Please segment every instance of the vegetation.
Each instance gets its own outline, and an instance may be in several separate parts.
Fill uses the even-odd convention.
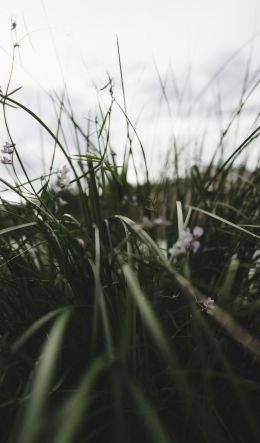
[[[260,392],[259,368],[260,354],[259,248],[260,169],[248,170],[245,164],[234,167],[234,160],[258,139],[259,128],[254,129],[248,138],[236,148],[228,159],[214,160],[205,168],[195,165],[184,175],[179,175],[177,162],[174,178],[165,174],[160,182],[150,182],[144,150],[139,139],[146,171],[144,181],[133,184],[128,181],[129,162],[136,162],[132,150],[133,138],[139,137],[125,111],[114,97],[112,82],[110,78],[107,87],[111,95],[111,102],[105,111],[100,108],[94,142],[89,130],[85,132],[75,118],[68,97],[53,97],[58,110],[57,130],[55,134],[34,112],[15,99],[14,91],[0,94],[8,130],[7,106],[17,107],[37,121],[54,140],[53,160],[47,175],[31,181],[21,160],[13,137],[9,131],[10,141],[3,147],[6,167],[13,171],[15,179],[9,182],[1,178],[1,184],[18,196],[17,203],[8,203],[2,191],[0,245],[0,330],[1,338],[0,385],[1,441],[17,443],[153,442],[157,443],[182,442],[260,442],[259,406]],[[114,106],[120,106],[127,128],[124,162],[119,166],[110,142],[110,120]],[[61,114],[66,116],[75,134],[75,155],[69,155],[63,130]],[[58,149],[63,153],[65,166],[60,170],[55,169],[55,156]],[[21,183],[15,169],[17,164],[23,171],[27,181]],[[223,140],[228,128],[222,131]]]

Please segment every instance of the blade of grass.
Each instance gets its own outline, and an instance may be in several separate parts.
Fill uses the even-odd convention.
[[[41,360],[36,368],[31,388],[30,389],[31,395],[25,408],[22,424],[18,433],[17,443],[33,443],[39,441],[39,434],[41,429],[43,413],[47,403],[47,400],[50,394],[55,371],[56,362],[60,349],[66,326],[71,312],[67,311],[60,315],[58,319],[55,322],[50,333],[49,337],[43,347]]]
[[[256,238],[260,239],[260,236],[251,232],[246,229],[227,220],[217,215],[210,212],[204,210],[200,208],[189,205],[188,207],[193,210],[204,214],[209,216],[230,226],[247,234]]]
[[[73,394],[71,394],[59,411],[56,419],[57,427],[52,443],[74,443],[76,434],[82,422],[86,423],[87,412],[92,400],[92,390],[98,377],[108,368],[111,363],[111,359],[109,362],[104,356],[95,359],[89,368]]]
[[[167,434],[165,429],[161,422],[155,409],[152,405],[148,400],[140,388],[132,382],[129,381],[128,384],[129,391],[141,421],[144,425],[146,431],[149,436],[149,441],[156,443],[173,443],[178,441],[174,438],[172,438],[172,431],[171,434],[171,439]]]

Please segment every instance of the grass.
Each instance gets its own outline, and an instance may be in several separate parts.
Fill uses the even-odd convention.
[[[53,131],[31,110],[14,98],[16,91],[7,91],[1,96],[10,142],[14,144],[13,165],[8,165],[15,177],[14,181],[0,180],[4,186],[18,196],[19,202],[9,203],[2,192],[0,243],[0,323],[1,345],[0,374],[1,391],[0,398],[1,432],[3,441],[17,443],[158,442],[256,442],[260,440],[259,410],[260,383],[259,376],[260,345],[259,300],[259,226],[260,167],[249,171],[243,163],[235,168],[233,160],[258,139],[259,128],[254,129],[226,160],[212,161],[205,169],[195,164],[182,176],[175,162],[175,179],[166,175],[158,182],[150,181],[144,147],[139,139],[145,170],[143,183],[129,184],[128,173],[130,162],[136,167],[133,151],[133,138],[137,133],[127,114],[123,77],[119,51],[120,70],[124,101],[123,108],[114,95],[112,81],[107,82],[112,100],[106,110],[101,109],[94,138],[77,123],[67,95],[52,97],[57,110],[57,131]],[[6,110],[7,106],[15,106],[30,116],[49,134],[54,144],[52,161],[48,173],[34,180],[30,179],[9,131]],[[126,121],[126,146],[122,165],[117,164],[110,138],[111,115],[115,106],[119,107]],[[173,257],[167,252],[188,227],[192,230],[196,225],[204,228],[199,250]],[[76,155],[69,155],[62,120],[63,115],[67,117],[75,137]],[[54,166],[57,150],[61,151],[69,168],[70,186],[62,186],[68,177],[57,173]],[[14,168],[20,162],[26,181],[21,184]],[[214,307],[209,311],[206,303],[209,297],[214,300]],[[229,126],[222,132],[221,143],[229,130]]]

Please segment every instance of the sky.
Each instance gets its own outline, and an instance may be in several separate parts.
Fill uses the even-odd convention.
[[[95,117],[100,101],[105,109],[109,102],[108,91],[99,91],[106,83],[109,75],[113,78],[116,98],[123,105],[116,37],[119,41],[128,113],[147,152],[149,167],[156,175],[156,167],[163,164],[166,155],[175,140],[184,147],[184,164],[189,164],[200,155],[200,146],[205,137],[209,138],[203,153],[203,163],[209,161],[220,134],[220,129],[232,116],[239,102],[243,84],[243,79],[247,78],[247,89],[253,88],[259,77],[260,31],[260,0],[148,0],[100,0],[95,2],[87,0],[10,0],[0,3],[0,51],[1,73],[0,84],[5,91],[11,71],[13,44],[18,42],[10,88],[23,87],[16,94],[16,98],[33,109],[55,130],[57,122],[48,94],[55,92],[61,94],[65,83],[77,118],[84,124],[88,116]],[[9,109],[8,122],[22,157],[28,166],[31,176],[47,170],[53,147],[50,138],[41,132],[39,138],[39,127],[20,111]],[[259,105],[257,87],[232,134],[232,145],[227,147],[227,152],[243,139],[254,127]],[[125,130],[125,120],[118,110],[114,113],[112,137],[119,156],[123,153]],[[1,115],[0,120],[0,143],[5,142],[8,135]],[[252,154],[255,162],[258,149],[255,145]],[[16,22],[16,29],[11,32],[11,22]],[[75,152],[72,138],[70,153]],[[140,155],[140,148],[136,142],[136,153]],[[63,162],[58,155],[57,162]]]

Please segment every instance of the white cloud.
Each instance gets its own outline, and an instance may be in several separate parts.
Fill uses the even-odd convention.
[[[116,33],[119,37],[129,113],[133,123],[141,115],[138,125],[138,131],[149,153],[155,152],[160,142],[160,156],[166,151],[174,127],[181,136],[189,131],[190,138],[194,137],[197,129],[201,135],[205,127],[212,128],[214,141],[218,136],[218,124],[213,117],[207,118],[207,110],[216,106],[216,81],[204,94],[191,120],[187,118],[189,96],[187,87],[183,109],[178,108],[169,66],[174,71],[181,92],[185,86],[186,73],[191,66],[190,100],[199,93],[217,69],[260,28],[259,0],[220,0],[216,3],[205,0],[101,0],[97,2],[86,0],[12,0],[0,7],[0,36],[1,86],[6,87],[11,66],[12,40],[21,44],[16,56],[12,87],[23,85],[23,89],[18,95],[21,101],[28,103],[37,111],[37,95],[44,101],[44,118],[55,128],[54,119],[42,91],[61,90],[65,79],[75,110],[82,120],[97,104],[96,93],[93,82],[100,88],[107,82],[107,70],[117,81],[116,95],[122,100],[116,44]],[[252,70],[256,69],[258,61],[256,54],[260,51],[260,34],[253,40],[253,46],[248,43],[217,79],[225,107],[229,110],[236,101],[247,58],[252,48]],[[12,127],[19,140],[27,143],[29,152],[33,152],[33,134],[37,137],[34,122],[31,127],[27,119],[19,111],[19,118],[11,117]],[[161,90],[154,64],[155,62],[164,80],[168,69],[167,94],[174,118],[174,126],[169,116],[165,102],[158,108]],[[120,136],[123,120],[114,119],[114,142],[122,147]],[[241,125],[241,137],[246,133],[253,119],[250,113]],[[10,19],[17,21],[17,31],[10,32]],[[2,121],[0,140],[5,134]],[[250,110],[257,104],[252,100]],[[225,101],[229,96],[230,102]]]

